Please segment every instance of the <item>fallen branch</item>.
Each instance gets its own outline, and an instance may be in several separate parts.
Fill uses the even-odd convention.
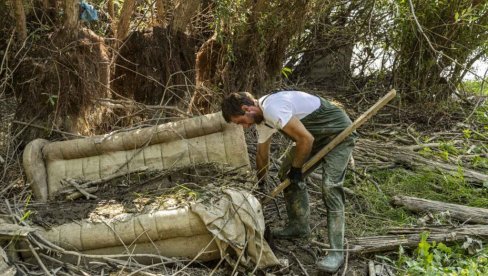
[[[87,200],[91,199],[91,198],[95,199],[99,198],[96,196],[91,194],[84,189],[80,187],[81,186],[72,179],[65,179],[67,180],[62,180],[62,182],[67,183],[71,185],[77,189],[81,194],[85,196]]]
[[[74,200],[79,198],[83,196],[84,196],[84,194],[78,191],[70,194],[65,197],[66,200]],[[88,193],[94,193],[98,191],[98,187],[88,187],[90,188],[85,188],[84,191],[86,191]]]
[[[30,233],[36,231],[37,229],[27,226],[22,226],[17,224],[5,223],[0,220],[0,240],[6,237],[7,239],[11,239],[17,237],[25,237]]]
[[[94,192],[97,190],[93,190],[89,187],[101,184],[122,176],[127,176],[125,175],[140,173],[148,170],[148,167],[142,167],[137,169],[136,169],[129,172],[125,171],[116,173],[99,179],[88,181],[77,185],[82,189],[84,189],[89,192]],[[77,193],[77,189],[69,188],[64,188],[57,193],[60,194],[71,194],[67,197],[71,197],[74,193]],[[76,180],[68,178],[66,178],[62,180],[69,182],[71,185],[71,182],[76,182]]]
[[[480,239],[487,240],[488,238],[488,225],[468,225],[470,226],[458,227],[445,227],[447,226],[437,227],[409,228],[398,228],[388,232],[392,235],[361,237],[349,240],[350,248],[352,249],[343,249],[339,250],[329,249],[329,245],[313,240],[311,242],[324,248],[326,248],[325,251],[339,251],[350,252],[358,254],[372,253],[398,250],[399,246],[406,248],[416,248],[420,240],[420,234],[423,232],[429,232],[428,242],[434,241],[448,243],[464,241],[467,237],[476,237]]]
[[[296,255],[292,252],[289,252],[293,255],[302,271],[305,274],[303,275],[309,276],[308,272],[307,271]]]
[[[32,127],[48,131],[49,132],[55,132],[64,135],[73,136],[71,137],[81,138],[86,137],[72,133],[66,132],[55,129],[42,126],[31,123],[22,122],[22,121],[13,120],[12,123],[13,123],[26,126],[27,127]]]
[[[405,146],[404,148],[409,150],[414,151],[420,150],[426,148],[437,148],[441,147],[444,143],[427,143],[425,144],[421,144],[409,146]],[[451,143],[454,144],[459,144],[463,142],[460,140],[455,140]]]
[[[113,109],[126,109],[130,108],[133,109],[137,108],[140,110],[163,110],[168,111],[166,110],[174,111],[179,114],[187,118],[191,117],[189,113],[182,110],[176,106],[160,105],[147,105],[139,103],[134,101],[126,100],[118,100],[103,98],[105,99],[99,99],[99,102],[101,105],[109,107]]]
[[[116,173],[96,180],[86,182],[80,185],[82,188],[86,188],[90,186],[97,185],[102,183],[107,182],[113,179],[130,174],[134,174],[144,172],[148,170],[148,167],[143,167],[136,169],[129,172],[125,171]]]
[[[468,237],[474,236],[484,240],[488,239],[488,225],[473,225],[457,228],[450,228],[444,226],[440,228],[416,228],[404,229],[401,231],[397,229],[394,233],[398,235],[390,235],[366,237],[357,238],[350,241],[353,245],[351,251],[362,254],[367,253],[390,251],[398,250],[399,246],[410,248],[416,248],[420,240],[420,233],[425,232],[430,232],[428,240],[430,242],[434,241],[448,243],[465,241],[464,240]]]
[[[371,276],[375,276],[376,274],[375,265],[373,260],[369,260],[368,265],[369,275]]]
[[[406,147],[401,147],[391,144],[378,143],[367,139],[358,139],[354,152],[354,156],[357,164],[363,167],[375,167],[373,168],[386,167],[403,166],[412,169],[417,169],[431,171],[437,171],[451,175],[455,177],[463,176],[466,181],[475,185],[481,185],[484,183],[488,183],[488,175],[471,169],[463,168],[460,173],[460,166],[456,164],[452,164],[428,159],[423,157]]]
[[[415,212],[440,212],[449,211],[450,216],[462,222],[467,222],[484,224],[488,224],[488,209],[482,208],[472,207],[461,205],[430,200],[419,198],[404,196],[394,196],[393,199],[393,204],[403,206],[408,209]]]
[[[395,162],[414,168],[420,168],[426,170],[432,171],[438,170],[449,174],[453,176],[459,176],[459,166],[439,162],[427,159],[417,155],[410,153],[400,153],[394,155]],[[462,172],[464,179],[471,183],[480,184],[488,182],[488,175],[472,170],[463,168]]]
[[[46,275],[50,276],[52,275],[46,267],[40,258],[36,251],[33,247],[29,240],[27,240],[27,243],[30,250],[34,257],[38,263],[40,267],[41,267],[45,274]]]

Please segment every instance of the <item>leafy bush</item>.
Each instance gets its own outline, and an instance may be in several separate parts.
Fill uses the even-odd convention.
[[[486,81],[482,87],[482,81],[470,80],[466,81],[465,80],[462,84],[463,89],[464,87],[465,92],[471,93],[479,95],[488,95],[488,83],[487,85]]]
[[[471,244],[460,246],[457,245],[450,247],[441,242],[437,243],[434,241],[431,243],[427,241],[429,233],[425,232],[421,234],[421,239],[416,250],[413,252],[413,256],[406,256],[402,247],[400,250],[397,265],[399,275],[464,275],[488,275],[488,250],[485,248],[479,248],[474,250],[470,250]]]

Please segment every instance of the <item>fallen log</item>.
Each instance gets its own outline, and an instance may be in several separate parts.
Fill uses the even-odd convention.
[[[30,233],[36,231],[37,229],[30,227],[7,223],[1,223],[0,221],[0,240],[11,240],[12,238],[25,237]]]
[[[30,233],[35,231],[36,229],[31,227],[19,225],[14,223],[7,217],[6,218],[0,217],[0,241],[5,240],[11,240],[14,238],[25,237]],[[1,272],[0,275],[2,275]]]
[[[447,243],[460,242],[464,241],[467,237],[475,237],[479,239],[486,240],[488,239],[488,225],[471,225],[458,228],[440,227],[417,228],[397,229],[393,231],[396,235],[389,235],[366,237],[362,237],[354,239],[350,239],[348,243],[352,244],[350,251],[360,254],[391,251],[397,250],[401,246],[405,248],[416,248],[420,240],[420,233],[425,232],[429,232],[430,234],[428,238],[429,243],[433,241]]]
[[[438,171],[445,172],[452,176],[459,176],[459,166],[435,161],[424,158],[413,153],[408,153],[402,152],[394,155],[395,162],[413,168],[426,170],[433,171]],[[465,180],[471,183],[479,184],[483,184],[488,183],[488,175],[469,169],[463,167],[462,173]]]
[[[377,167],[375,168],[385,167],[390,168],[396,166],[402,166],[411,169],[416,169],[430,171],[435,171],[454,176],[460,176],[459,164],[453,164],[437,160],[433,160],[425,158],[413,151],[411,147],[398,146],[391,143],[380,143],[366,139],[358,139],[353,153],[357,167]],[[463,167],[462,171],[462,175],[465,181],[476,186],[480,186],[488,183],[488,175],[475,170]]]
[[[404,196],[394,196],[393,199],[393,204],[403,206],[409,210],[416,212],[442,212],[449,211],[450,215],[454,218],[462,222],[477,223],[484,224],[488,224],[488,209],[482,208],[472,207],[461,205],[430,200],[419,198]]]

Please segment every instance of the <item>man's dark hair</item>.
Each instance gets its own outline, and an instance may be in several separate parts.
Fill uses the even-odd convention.
[[[246,92],[234,92],[225,97],[222,103],[222,114],[226,122],[231,122],[231,116],[238,116],[246,114],[242,109],[242,105],[255,106],[254,97],[250,93]]]

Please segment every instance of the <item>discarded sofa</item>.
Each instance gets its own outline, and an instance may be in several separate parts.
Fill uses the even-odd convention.
[[[49,241],[67,250],[96,255],[127,255],[140,254],[139,262],[154,263],[154,256],[179,257],[206,261],[223,257],[236,256],[241,264],[262,267],[279,264],[264,238],[264,219],[260,203],[253,195],[246,191],[231,189],[225,189],[222,195],[208,203],[199,202],[191,205],[167,210],[155,210],[149,213],[131,214],[123,214],[109,221],[95,222],[84,220],[65,224],[48,229],[39,227],[39,234]],[[129,172],[145,167],[161,170],[194,164],[212,162],[224,163],[238,169],[249,170],[250,166],[242,127],[225,123],[220,113],[206,115],[165,124],[124,132],[68,141],[50,142],[41,139],[35,140],[28,144],[23,154],[23,165],[34,194],[39,201],[47,201],[54,198],[56,194],[62,187],[60,182],[65,178],[91,180],[99,179],[121,171]],[[229,249],[233,250],[232,254],[227,254]],[[150,253],[152,257],[142,257]],[[77,262],[76,258],[67,261]]]
[[[249,169],[249,162],[245,140],[242,127],[226,123],[219,112],[207,115],[130,131],[87,138],[56,142],[51,142],[41,139],[34,140],[27,145],[23,154],[23,164],[26,175],[36,198],[41,201],[46,201],[53,198],[62,187],[60,181],[65,178],[82,178],[86,180],[100,179],[121,171],[130,172],[143,167],[147,167],[151,169],[166,169],[186,166],[192,164],[213,162],[222,163],[238,168]]]

